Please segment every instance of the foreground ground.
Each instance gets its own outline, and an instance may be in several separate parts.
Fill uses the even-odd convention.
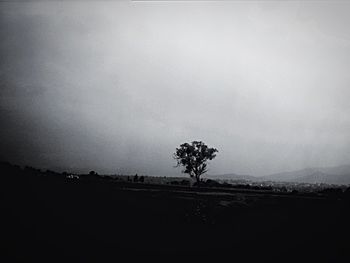
[[[290,195],[277,195],[260,191],[239,191],[199,190],[182,187],[119,183],[115,183],[102,180],[75,180],[52,176],[39,176],[8,169],[1,177],[1,231],[2,255],[8,261],[45,261],[100,262],[106,259],[118,259],[128,257],[153,255],[162,256],[166,259],[171,255],[238,259],[257,260],[265,262],[275,261],[343,262],[348,260],[347,255],[350,248],[350,228],[349,203],[346,198],[331,198],[322,196]]]

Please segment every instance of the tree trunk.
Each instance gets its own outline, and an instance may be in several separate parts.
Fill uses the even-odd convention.
[[[200,175],[196,175],[195,177],[197,182],[197,187],[200,187]]]

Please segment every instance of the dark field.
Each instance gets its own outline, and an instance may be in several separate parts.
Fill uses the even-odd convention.
[[[41,176],[14,169],[3,169],[1,180],[1,234],[2,248],[1,256],[7,261],[84,262],[90,261],[97,262],[108,260],[115,261],[119,258],[151,255],[171,259],[171,255],[192,256],[199,258],[228,258],[232,262],[238,262],[255,260],[266,262],[274,260],[281,262],[291,261],[302,262],[348,262],[350,243],[350,229],[349,202],[346,195],[340,197],[310,196],[299,194],[282,194],[278,195],[261,191],[227,191],[215,189],[200,189],[176,186],[162,186],[114,182],[96,179],[68,179],[57,176]]]

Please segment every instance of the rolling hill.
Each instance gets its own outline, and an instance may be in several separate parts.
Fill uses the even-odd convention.
[[[240,175],[232,173],[231,174],[213,175],[209,175],[205,177],[213,179],[227,179],[234,180],[259,181],[267,181],[288,182],[311,183],[343,184],[350,184],[350,165],[341,165],[343,166],[325,167],[316,167],[293,171],[284,172],[272,174],[260,177],[248,175]]]
[[[270,175],[265,176],[261,177],[265,180],[278,181],[294,182],[309,183],[316,183],[339,184],[350,184],[350,165],[341,165],[343,166],[327,167],[307,168],[305,169],[294,171],[278,173]]]

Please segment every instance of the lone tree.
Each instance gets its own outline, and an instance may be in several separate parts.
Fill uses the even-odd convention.
[[[209,148],[206,144],[201,141],[193,141],[191,144],[187,143],[181,144],[179,148],[176,148],[176,151],[173,156],[177,163],[176,167],[181,166],[179,165],[186,167],[182,172],[190,175],[190,177],[195,177],[198,186],[200,182],[200,176],[206,172],[207,172],[207,161],[215,158],[216,154],[215,153],[219,151],[214,148]]]

